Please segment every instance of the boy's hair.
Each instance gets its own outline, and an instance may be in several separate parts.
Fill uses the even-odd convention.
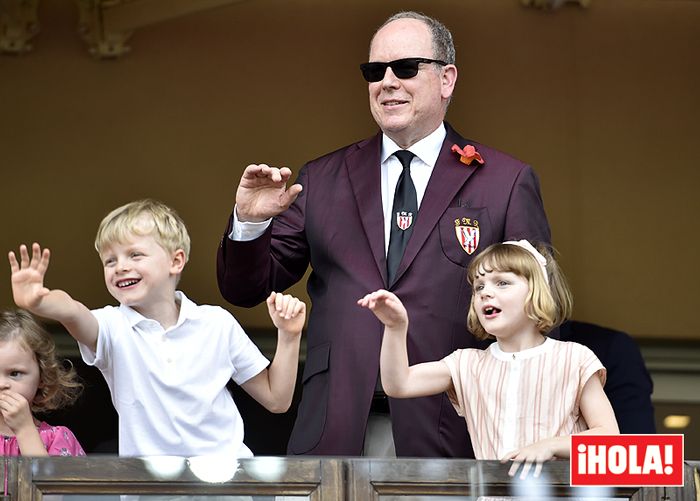
[[[182,248],[185,254],[185,261],[189,260],[190,248],[190,238],[186,226],[175,210],[158,201],[150,199],[143,199],[126,204],[111,211],[102,221],[99,226],[95,241],[95,247],[99,254],[109,245],[115,242],[122,243],[128,240],[130,235],[152,235],[158,244],[170,253]]]
[[[533,255],[527,250],[516,245],[497,243],[486,248],[470,262],[467,273],[470,286],[480,275],[479,270],[488,272],[492,271],[511,272],[528,280],[529,291],[526,298],[525,311],[528,317],[535,322],[540,333],[546,334],[570,317],[573,305],[572,295],[565,278],[548,247],[540,244],[534,246],[545,257],[548,282],[546,282],[541,266]],[[487,339],[489,335],[479,321],[474,304],[475,293],[473,291],[467,321],[468,327],[477,339]]]
[[[32,412],[43,412],[61,408],[76,402],[83,388],[72,365],[65,368],[56,356],[55,344],[51,336],[34,318],[31,314],[23,310],[0,312],[0,342],[17,341],[35,357],[40,371],[40,380],[36,395],[33,401],[29,402]]]

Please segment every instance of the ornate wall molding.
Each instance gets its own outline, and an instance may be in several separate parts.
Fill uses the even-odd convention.
[[[39,0],[0,0],[0,52],[18,54],[26,52],[32,49],[31,40],[39,31],[38,15],[37,13]]]
[[[545,10],[551,10],[558,9],[567,4],[574,4],[584,8],[586,8],[590,6],[592,0],[521,0],[521,4],[527,7],[537,8]]]
[[[77,0],[79,11],[79,30],[88,47],[91,54],[99,58],[112,58],[121,56],[130,50],[128,42],[135,29],[205,10],[239,2],[243,0]]]
[[[245,0],[76,0],[78,11],[78,32],[86,43],[90,53],[97,58],[115,58],[126,54],[130,49],[128,43],[131,36],[136,29],[197,12],[241,2]],[[39,0],[0,0],[0,51],[8,53],[23,53],[33,49],[29,41],[37,34],[39,24],[37,15]]]

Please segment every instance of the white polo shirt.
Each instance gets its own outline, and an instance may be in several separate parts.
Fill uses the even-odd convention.
[[[241,416],[226,386],[230,378],[240,385],[266,368],[270,363],[252,342],[232,315],[221,307],[206,305],[198,306],[179,291],[175,295],[181,306],[177,324],[165,330],[157,321],[146,318],[131,308],[123,305],[117,307],[109,306],[92,311],[100,324],[96,354],[79,342],[80,351],[84,362],[100,369],[110,389],[112,401],[119,416],[119,455],[124,456],[171,455],[186,457],[223,454],[229,457],[250,457],[253,453],[243,444],[244,430]]]

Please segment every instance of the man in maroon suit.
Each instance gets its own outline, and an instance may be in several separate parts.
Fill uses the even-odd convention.
[[[458,76],[451,34],[440,22],[413,12],[403,12],[390,17],[375,33],[370,46],[370,62],[360,66],[368,84],[370,109],[381,133],[310,162],[301,169],[296,184],[286,187],[292,171],[261,165],[247,166],[236,193],[236,204],[218,253],[217,267],[219,288],[226,299],[237,306],[252,306],[264,300],[271,290],[284,290],[302,278],[309,265],[313,268],[307,285],[312,304],[308,327],[302,398],[288,447],[289,454],[360,456],[378,377],[382,326],[372,313],[357,306],[356,300],[381,287],[393,291],[402,299],[409,313],[408,352],[411,364],[441,359],[456,349],[478,344],[465,327],[471,291],[464,272],[471,258],[487,245],[505,240],[551,241],[537,178],[530,167],[506,154],[462,137],[443,120]],[[388,402],[397,456],[471,457],[471,449],[463,418],[459,418],[445,395]],[[394,205],[407,186],[415,208]],[[405,250],[394,243],[394,235],[411,229]],[[406,166],[393,154],[398,150],[410,150]],[[397,264],[387,271],[387,255],[398,252]]]

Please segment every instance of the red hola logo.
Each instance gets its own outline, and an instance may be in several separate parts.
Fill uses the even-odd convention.
[[[683,435],[662,435],[571,435],[570,485],[577,486],[684,486],[683,468]]]

